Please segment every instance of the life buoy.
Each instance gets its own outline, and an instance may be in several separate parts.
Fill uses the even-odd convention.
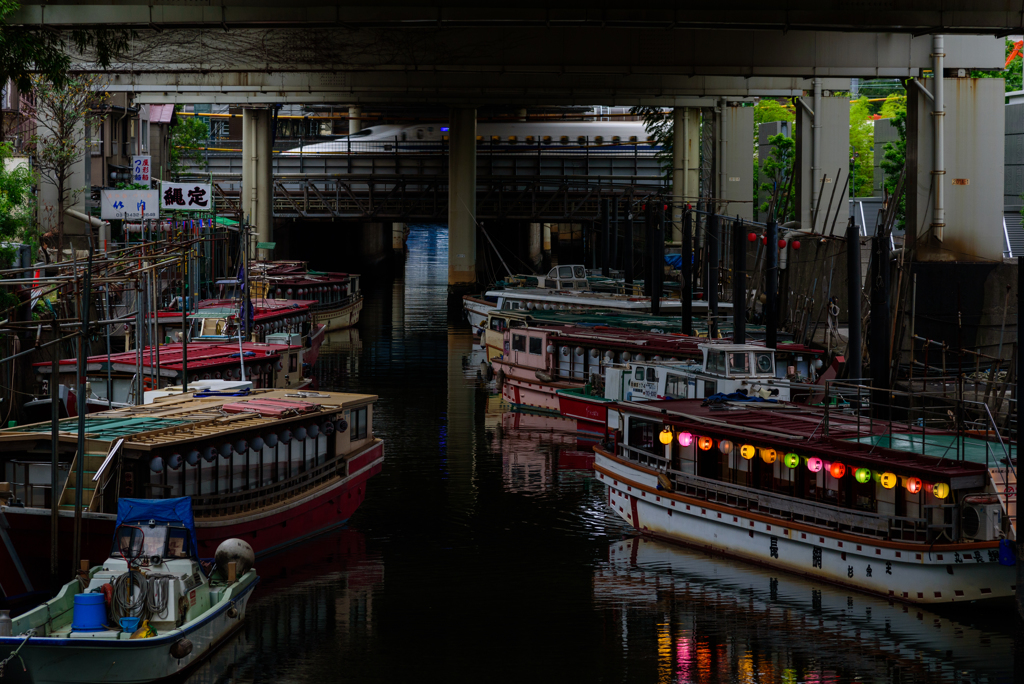
[[[153,380],[149,377],[145,377],[143,380],[143,386],[144,390],[153,390]]]

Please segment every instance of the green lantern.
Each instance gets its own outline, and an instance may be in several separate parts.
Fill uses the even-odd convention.
[[[857,482],[862,483],[866,483],[870,481],[872,474],[870,470],[866,468],[858,468],[855,472],[855,478]]]
[[[785,465],[789,468],[795,468],[800,464],[800,460],[799,456],[794,453],[787,453],[784,457],[784,461]]]

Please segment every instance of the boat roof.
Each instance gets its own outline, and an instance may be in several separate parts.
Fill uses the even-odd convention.
[[[239,345],[234,342],[210,342],[194,341],[188,343],[188,370],[239,364]],[[156,365],[163,370],[180,371],[183,366],[182,343],[166,343],[159,346],[159,364],[156,364],[156,353],[150,354],[151,347],[144,347],[142,355],[142,364],[145,369]],[[243,342],[241,346],[247,363],[261,361],[276,361],[284,352],[302,348],[298,345],[271,343]],[[88,373],[122,366],[135,370],[137,366],[136,350],[108,355],[104,354],[88,357],[86,363]],[[59,361],[60,372],[72,372],[77,366],[77,359],[71,358]],[[52,371],[51,361],[33,363],[37,373],[48,374]]]
[[[878,470],[885,469],[900,473],[921,474],[948,479],[981,477],[986,471],[985,451],[979,449],[982,443],[990,445],[989,458],[994,464],[1006,454],[1000,444],[977,439],[973,453],[966,453],[964,460],[956,460],[955,455],[939,454],[937,449],[922,454],[921,428],[912,429],[905,425],[847,415],[837,410],[829,411],[827,437],[823,433],[825,408],[784,402],[728,402],[724,405],[707,405],[702,398],[640,402],[616,402],[625,413],[653,418],[685,430],[699,431],[702,427],[719,437],[727,437],[737,442],[749,442],[799,454]],[[925,432],[928,443],[952,442],[956,437],[948,431],[926,427]]]
[[[151,499],[141,499],[120,497],[118,501],[118,510],[115,525],[115,532],[123,524],[145,522],[152,520],[159,522],[174,523],[182,524],[189,532],[191,544],[190,549],[193,556],[199,548],[197,541],[191,497],[177,497],[157,500]]]
[[[188,448],[195,443],[208,443],[212,440],[257,430],[276,430],[275,425],[282,422],[309,422],[320,414],[364,406],[377,400],[376,395],[332,392],[311,392],[275,389],[271,390],[253,390],[245,397],[178,395],[161,399],[154,403],[88,414],[84,418],[87,441],[106,443],[100,446],[104,451],[118,439],[124,439],[124,446],[139,451],[165,450],[169,447]],[[18,446],[50,439],[51,421],[0,429],[0,448],[9,450]],[[78,416],[59,421],[59,438],[62,442],[76,443]]]
[[[554,290],[542,288],[511,288],[499,290],[487,290],[485,297],[502,297],[510,299],[523,299],[560,304],[575,304],[591,306],[602,306],[613,309],[640,310],[650,309],[651,298],[589,291]],[[679,299],[662,297],[659,304],[662,308],[678,310],[681,306]],[[692,300],[693,308],[707,308],[708,303],[703,300]],[[719,302],[719,309],[732,309],[732,302]]]

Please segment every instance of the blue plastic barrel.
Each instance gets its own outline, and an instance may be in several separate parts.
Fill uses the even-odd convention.
[[[106,608],[104,595],[97,593],[89,593],[85,594],[76,594],[74,598],[72,627],[73,631],[101,631],[106,630]]]

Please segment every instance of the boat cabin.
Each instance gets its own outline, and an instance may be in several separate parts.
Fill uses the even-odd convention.
[[[590,288],[585,266],[580,265],[560,265],[552,267],[539,285],[544,288],[558,290],[589,290]]]

